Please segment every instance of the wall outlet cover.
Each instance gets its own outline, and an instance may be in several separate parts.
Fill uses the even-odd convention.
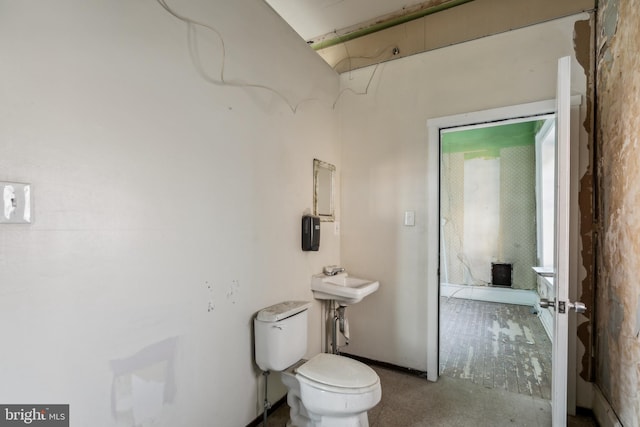
[[[0,182],[0,195],[2,201],[0,205],[2,209],[0,213],[0,224],[28,224],[32,222],[32,204],[31,185],[26,183],[6,182]]]

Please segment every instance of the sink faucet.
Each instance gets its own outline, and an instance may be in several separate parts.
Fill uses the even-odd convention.
[[[327,266],[323,267],[323,273],[328,276],[333,276],[345,271],[345,269],[341,267],[334,265],[329,265],[331,266]]]

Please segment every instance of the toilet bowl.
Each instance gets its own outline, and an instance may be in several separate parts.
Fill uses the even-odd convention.
[[[302,360],[307,346],[307,310],[310,304],[303,301],[288,301],[268,307],[258,312],[254,320],[255,336],[255,362],[262,371],[280,371],[283,384],[288,388],[287,402],[291,408],[288,426],[305,427],[368,427],[367,411],[375,406],[381,400],[381,387],[379,378],[373,369],[358,361],[338,355],[321,353],[308,360]]]
[[[381,400],[381,388],[379,378],[373,369],[362,363],[342,356],[322,353],[305,362],[297,364],[283,372],[281,378],[288,391],[287,402],[291,409],[289,426],[304,427],[368,427],[367,411],[375,406]]]

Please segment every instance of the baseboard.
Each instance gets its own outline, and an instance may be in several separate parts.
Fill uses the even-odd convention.
[[[396,371],[426,379],[427,377],[427,372],[414,369],[376,360],[341,352],[340,355],[346,357],[348,357],[361,362],[368,365],[373,365]]]
[[[440,288],[440,295],[444,297],[452,298],[460,298],[491,302],[520,305],[533,306],[537,303],[539,299],[536,291],[488,286],[482,286],[462,285],[445,283],[441,283]]]
[[[276,402],[273,404],[271,406],[267,411],[267,417],[271,414],[286,402],[287,396],[288,395],[285,395]],[[245,427],[255,427],[259,426],[262,422],[264,417],[264,412],[262,412],[251,422]]]
[[[593,400],[593,406],[592,410],[597,421],[600,427],[622,427],[622,424],[615,413],[613,409],[602,393],[599,387],[594,384],[593,389],[594,393]]]

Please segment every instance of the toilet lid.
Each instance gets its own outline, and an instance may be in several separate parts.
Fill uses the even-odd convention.
[[[265,322],[276,322],[292,316],[310,308],[311,303],[307,301],[287,301],[270,306],[259,311],[256,316],[257,320]]]
[[[375,371],[365,364],[349,358],[332,354],[320,353],[298,368],[296,372],[310,380],[324,384],[338,387],[349,388],[361,388],[370,386],[377,383],[379,379]]]

